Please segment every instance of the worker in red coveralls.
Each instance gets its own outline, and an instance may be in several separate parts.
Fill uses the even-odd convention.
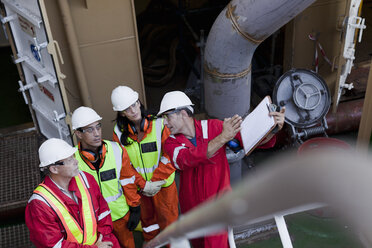
[[[164,123],[169,129],[171,134],[164,144],[164,148],[166,152],[171,158],[173,166],[180,171],[180,177],[179,200],[181,209],[181,213],[186,213],[203,202],[209,199],[213,199],[225,192],[231,190],[229,165],[226,156],[225,146],[227,142],[235,138],[241,142],[241,138],[240,134],[242,118],[236,115],[223,121],[215,119],[205,120],[200,121],[193,118],[193,109],[191,100],[182,91],[173,91],[165,94],[161,102],[159,114],[164,118]],[[216,235],[190,240],[194,248],[220,248],[229,247],[227,232],[223,232]],[[279,112],[274,112],[270,113],[274,118],[279,130],[284,126],[284,108]],[[259,148],[270,148],[274,146],[276,139],[274,134],[269,134],[266,139],[261,142]]]
[[[30,232],[30,238],[34,245],[41,248],[47,247],[92,248],[107,248],[111,247],[120,248],[119,242],[113,234],[113,226],[109,208],[100,191],[100,189],[94,178],[90,174],[79,171],[78,162],[74,156],[77,149],[72,147],[68,143],[61,139],[51,138],[43,143],[39,149],[40,169],[47,174],[44,181],[35,189],[26,207],[25,218],[26,224]]]

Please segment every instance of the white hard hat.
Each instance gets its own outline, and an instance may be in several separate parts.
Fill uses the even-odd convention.
[[[76,152],[77,148],[75,148],[70,145],[65,141],[61,139],[53,138],[47,140],[40,146],[39,151],[39,157],[40,163],[39,167],[42,168],[49,165],[53,164],[58,161],[68,158]]]
[[[71,119],[72,125],[72,129],[75,130],[79,128],[84,127],[97,121],[102,119],[102,117],[97,114],[92,108],[81,106],[74,111],[72,115],[72,121]]]
[[[111,97],[111,101],[113,106],[113,110],[116,111],[122,111],[126,109],[136,102],[138,99],[138,92],[135,91],[129,87],[125,86],[117,86],[112,92]]]
[[[160,105],[160,110],[158,114],[159,115],[160,115],[165,112],[170,110],[173,109],[190,106],[194,105],[189,98],[184,92],[180,91],[173,91],[166,93],[163,98]]]

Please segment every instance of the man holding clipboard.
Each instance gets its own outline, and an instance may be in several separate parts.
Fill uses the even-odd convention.
[[[249,115],[245,117],[241,124],[241,128],[240,132],[241,136],[241,143],[244,149],[246,155],[248,155],[258,146],[260,147],[270,141],[279,130],[283,127],[284,122],[284,118],[285,106],[281,109],[271,102],[271,98],[267,95],[256,107]],[[275,139],[273,142],[275,143]]]
[[[166,153],[170,156],[172,164],[180,173],[180,177],[179,200],[181,209],[181,213],[185,213],[201,203],[214,198],[227,191],[231,190],[229,165],[226,156],[225,146],[227,142],[235,138],[242,142],[240,133],[241,129],[242,118],[236,115],[223,121],[215,119],[205,120],[200,121],[193,118],[193,104],[186,94],[180,91],[173,91],[165,94],[161,102],[160,109],[158,116],[164,117],[164,123],[169,129],[171,134],[165,142],[164,147]],[[190,240],[194,248],[204,247],[228,247],[228,238],[227,231],[216,235]],[[269,134],[260,144],[260,148],[270,148],[274,146],[276,139],[274,134]],[[270,112],[280,130],[284,123],[284,108],[279,112]]]

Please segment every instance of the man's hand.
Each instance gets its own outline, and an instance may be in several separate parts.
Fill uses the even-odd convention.
[[[216,137],[210,141],[208,143],[207,157],[210,158],[222,147],[229,141],[232,140],[241,129],[242,118],[238,115],[234,115],[233,117],[229,118],[225,118],[223,124],[223,129],[221,133]]]
[[[233,117],[224,119],[223,128],[223,132],[222,130],[221,136],[223,139],[223,143],[225,143],[233,139],[236,135],[241,129],[242,118],[238,115],[234,115]]]
[[[147,181],[143,190],[143,195],[150,197],[154,196],[156,194],[161,190],[161,186],[165,184],[167,182],[164,180],[159,181],[151,182],[153,181]]]
[[[96,243],[94,244],[99,248],[108,248],[113,247],[113,243],[109,241],[103,242],[102,239],[103,237],[101,233]]]
[[[275,122],[278,126],[278,131],[281,130],[284,124],[285,116],[285,107],[282,107],[280,111],[281,112],[270,112],[269,115],[274,117]]]

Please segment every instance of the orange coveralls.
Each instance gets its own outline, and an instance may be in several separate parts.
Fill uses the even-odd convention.
[[[145,241],[151,240],[153,238],[168,225],[177,220],[178,216],[178,194],[175,180],[169,187],[162,187],[160,191],[153,197],[148,197],[141,194],[141,222],[144,229],[143,234]],[[158,181],[167,179],[176,169],[171,164],[169,157],[164,151],[163,147],[165,140],[169,137],[170,133],[167,127],[165,125],[162,134],[161,145],[162,147],[161,158],[158,166],[153,173],[151,181]],[[138,136],[135,134],[130,134],[129,137],[135,142],[130,145],[140,145],[142,141],[146,138],[146,136],[152,132],[156,132],[155,128],[153,128],[153,122],[149,120],[149,127],[144,132],[143,140],[138,140]],[[141,191],[145,187],[146,181],[132,166],[135,177],[135,183]],[[121,134],[119,132],[115,132],[116,128],[113,133],[113,140],[116,141],[124,147],[120,142],[120,138]],[[160,228],[155,228],[157,223]],[[148,232],[144,230],[148,228]],[[141,154],[137,155],[141,157]],[[168,161],[165,164],[164,161]]]

